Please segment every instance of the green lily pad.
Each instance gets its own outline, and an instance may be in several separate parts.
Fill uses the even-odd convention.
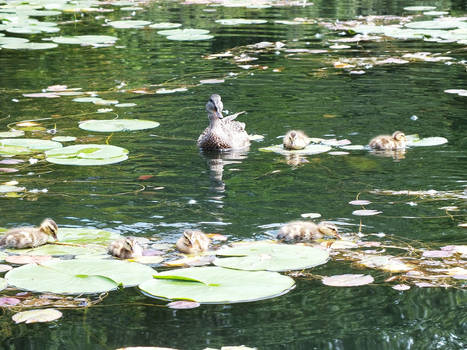
[[[211,35],[203,35],[183,34],[179,34],[177,35],[173,35],[165,37],[169,40],[182,41],[199,41],[212,39],[214,37]]]
[[[405,27],[413,29],[419,29],[438,30],[442,30],[453,29],[457,28],[461,25],[459,21],[455,19],[449,20],[444,19],[440,20],[441,19],[434,19],[436,20],[428,21],[422,21],[412,22],[405,24]]]
[[[62,147],[61,143],[53,141],[37,139],[19,138],[13,139],[0,139],[0,154],[14,155],[35,153],[39,152],[58,148]]]
[[[407,140],[407,146],[436,146],[448,143],[447,139],[443,137],[429,137],[420,139],[417,135],[408,135],[406,136]]]
[[[260,148],[259,150],[265,152],[273,152],[278,153],[284,155],[291,155],[295,154],[300,155],[309,155],[322,153],[327,152],[332,149],[330,146],[317,144],[310,144],[303,149],[299,150],[289,150],[285,149],[281,143],[280,145],[275,145],[267,147]]]
[[[89,102],[94,103],[94,102],[103,100],[102,98],[96,97],[77,97],[79,98],[75,98],[71,101],[78,102]]]
[[[0,45],[11,44],[17,44],[29,42],[29,40],[24,38],[12,37],[0,37]]]
[[[20,187],[8,185],[0,185],[0,193],[4,193],[19,192],[25,191],[25,187]]]
[[[11,130],[13,131],[1,132],[0,133],[0,138],[6,138],[19,137],[24,136],[24,131],[20,130]]]
[[[57,136],[52,138],[53,141],[62,142],[71,142],[76,140],[77,138],[73,136]]]
[[[121,29],[132,28],[142,28],[147,25],[151,24],[151,22],[142,20],[122,20],[118,21],[113,21],[106,23],[109,25],[115,28]]]
[[[124,287],[134,286],[149,279],[157,272],[148,266],[127,261],[115,260],[77,259],[79,260],[52,261],[44,262],[39,265],[33,264],[23,265],[8,272],[5,276],[9,284],[14,286],[20,289],[43,293],[47,292],[61,294],[90,294],[106,292],[115,289],[120,285]]]
[[[83,166],[104,165],[117,163],[128,159],[128,150],[117,146],[107,145],[90,144],[86,145],[75,145],[69,146],[59,149],[52,150],[45,152],[46,158],[47,161],[52,163],[66,165],[78,165]]]
[[[231,19],[221,19],[214,21],[217,23],[224,25],[235,25],[254,24],[262,24],[267,23],[267,20],[255,19],[234,18],[233,18]]]
[[[50,255],[54,256],[67,255],[81,256],[86,255],[105,255],[107,252],[107,247],[112,241],[122,237],[118,234],[98,229],[78,228],[60,228],[57,234],[58,242],[72,245],[48,244],[29,249],[7,249],[8,252],[25,255]]]
[[[49,322],[53,321],[62,317],[62,313],[55,309],[38,309],[36,310],[29,310],[20,312],[12,316],[12,320],[17,324],[23,322],[27,324],[32,323],[45,322]]]
[[[79,125],[80,128],[85,130],[99,132],[107,132],[130,131],[141,130],[154,128],[159,126],[160,123],[152,121],[147,120],[129,119],[116,119],[112,120],[89,120],[81,122]]]
[[[179,23],[164,22],[160,22],[162,23],[156,23],[149,25],[149,28],[158,29],[166,29],[177,28],[183,25]]]
[[[125,108],[137,106],[137,104],[135,103],[117,103],[119,104],[115,104],[115,107],[121,108]]]
[[[209,30],[188,28],[186,29],[177,29],[158,31],[157,34],[158,34],[166,36],[177,36],[184,35],[188,36],[205,35],[209,33]]]
[[[22,43],[14,43],[4,44],[3,43],[2,48],[8,49],[19,50],[23,49],[26,50],[40,50],[56,48],[58,45],[54,43],[38,43],[28,42],[24,42]]]
[[[229,269],[225,269],[220,267],[193,267],[191,268],[179,269],[164,272],[154,276],[155,278],[142,283],[138,286],[144,293],[154,297],[172,300],[181,299],[195,301],[201,303],[213,303],[222,304],[255,301],[279,296],[288,292],[294,287],[294,283],[293,279],[275,272],[261,271],[242,271]]]
[[[298,245],[292,245],[261,242],[253,242],[251,243],[240,243],[233,246],[216,251],[216,256],[231,256],[227,257],[216,258],[213,263],[218,266],[235,269],[248,270],[260,270],[277,271],[300,270],[309,268],[326,263],[329,257],[329,253],[320,248]]]
[[[76,44],[85,46],[96,45],[113,44],[119,39],[115,36],[99,35],[80,35],[78,36],[69,36],[65,37],[63,36],[48,38],[53,42],[59,44]]]
[[[0,291],[4,289],[8,286],[8,283],[6,279],[2,278],[0,278]]]

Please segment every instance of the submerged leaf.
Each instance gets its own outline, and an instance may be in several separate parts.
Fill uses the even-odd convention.
[[[20,312],[12,316],[13,322],[14,320],[17,324],[23,322],[27,323],[48,322],[53,321],[62,317],[62,313],[55,309],[40,309],[36,310],[32,310]]]

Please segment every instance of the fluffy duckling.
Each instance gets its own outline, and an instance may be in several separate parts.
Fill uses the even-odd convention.
[[[245,128],[245,124],[234,120],[239,114],[231,115],[233,116],[224,117],[222,113],[223,109],[223,104],[220,95],[214,93],[210,98],[206,105],[206,109],[208,113],[208,117],[210,122],[208,126],[199,137],[197,143],[200,148],[206,151],[232,149],[240,149],[248,147],[250,144],[250,140]]]
[[[283,145],[284,149],[291,150],[298,150],[303,149],[309,144],[311,140],[310,139],[304,132],[297,130],[291,130],[286,133],[286,134],[283,139]]]
[[[290,241],[311,241],[323,238],[325,235],[339,237],[338,230],[336,226],[328,222],[321,222],[318,224],[308,221],[293,221],[281,227],[277,236],[277,240]]]
[[[370,141],[369,146],[375,149],[384,150],[389,150],[405,148],[407,142],[406,137],[404,133],[400,131],[396,131],[391,135],[380,135],[374,138]]]
[[[180,252],[188,254],[194,254],[209,250],[210,239],[202,231],[196,230],[184,230],[182,237],[179,238],[176,243],[176,247]]]
[[[52,219],[46,218],[39,227],[21,227],[8,230],[0,240],[0,246],[3,246],[7,248],[15,248],[19,249],[24,248],[31,248],[46,244],[51,236],[53,237],[56,242],[57,236],[58,226]]]
[[[128,259],[137,257],[142,256],[143,250],[142,248],[135,239],[131,237],[121,238],[114,241],[109,245],[108,249],[108,253],[118,258],[123,259]]]

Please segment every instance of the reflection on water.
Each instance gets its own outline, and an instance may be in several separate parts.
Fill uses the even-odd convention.
[[[273,21],[300,18],[346,19],[367,14],[403,14],[404,2],[370,2],[363,5],[348,1],[316,2],[314,6],[255,9],[154,2],[134,17],[155,22],[181,22],[186,27],[211,29],[213,40],[186,42],[171,41],[147,29],[118,30],[102,26],[98,15],[83,15],[81,22],[63,26],[61,36],[98,32],[120,37],[117,46],[97,48],[63,45],[47,52],[0,50],[0,127],[21,120],[52,118],[42,123],[48,129],[57,128],[57,136],[76,136],[81,143],[108,143],[129,149],[128,161],[103,167],[70,167],[25,161],[14,173],[0,172],[0,182],[15,180],[28,191],[24,198],[0,198],[0,226],[33,225],[50,216],[62,227],[96,227],[173,244],[185,228],[225,234],[231,241],[272,238],[282,223],[300,218],[303,213],[320,213],[325,220],[338,223],[343,232],[384,233],[407,241],[418,240],[429,246],[465,243],[465,229],[457,225],[465,220],[465,199],[460,196],[426,196],[422,193],[463,193],[465,189],[465,97],[443,93],[445,89],[465,88],[465,67],[460,64],[413,62],[403,65],[374,66],[361,75],[351,74],[330,64],[341,58],[390,56],[392,52],[448,52],[458,62],[466,58],[458,44],[435,44],[419,40],[352,43],[349,50],[331,50],[329,39],[340,37],[315,24],[285,25]],[[7,310],[1,318],[1,348],[88,349],[112,349],[124,346],[163,346],[184,349],[219,348],[223,345],[246,345],[266,349],[460,349],[466,348],[465,292],[455,289],[415,288],[399,293],[383,282],[390,274],[356,267],[342,261],[332,261],[311,271],[317,275],[370,272],[376,280],[375,285],[353,288],[325,288],[319,280],[297,279],[297,288],[280,298],[245,304],[207,305],[191,310],[171,310],[131,289],[110,293],[101,305],[85,310],[64,310],[64,317],[53,324],[13,325]],[[277,137],[292,129],[304,130],[310,137],[348,139],[355,145],[365,145],[374,136],[396,129],[422,136],[444,136],[450,143],[435,147],[414,147],[405,151],[371,152],[364,150],[289,157],[257,150],[277,143]],[[215,91],[225,97],[226,109],[248,111],[242,117],[249,133],[263,135],[265,140],[252,143],[249,150],[212,153],[199,152],[195,141],[206,125],[204,102]],[[129,108],[112,107],[112,113],[96,113],[104,106],[73,102],[71,96],[50,99],[24,98],[23,93],[37,92],[53,84],[63,84],[137,106]],[[92,134],[76,127],[81,120],[116,118],[139,118],[161,122],[160,127],[149,131]],[[248,51],[256,60],[242,63],[218,58],[208,60],[204,57],[262,41],[273,42],[260,52]],[[372,217],[353,217],[354,207],[347,202],[365,198],[373,203],[367,207],[383,213]],[[265,25],[220,26],[214,20],[239,17],[268,19]],[[186,87],[189,91],[170,94],[136,94],[128,91]],[[433,1],[440,8],[465,12],[465,5],[461,0],[448,2]],[[373,190],[420,191],[417,195],[386,195]],[[223,78],[225,83],[200,85],[199,80]],[[47,132],[36,131],[30,137],[51,138]],[[457,206],[459,210],[447,216],[444,206]],[[129,14],[114,11],[109,18],[118,19]],[[247,70],[246,64],[259,65]]]

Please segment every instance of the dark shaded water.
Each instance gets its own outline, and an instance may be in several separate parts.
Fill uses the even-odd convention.
[[[383,214],[362,219],[364,233],[382,232],[431,244],[465,244],[465,230],[457,225],[465,220],[465,200],[424,201],[415,206],[408,204],[415,198],[378,196],[368,192],[374,189],[463,191],[466,180],[466,97],[443,93],[445,89],[465,88],[465,65],[422,62],[374,67],[362,75],[352,75],[333,68],[331,63],[342,56],[376,56],[393,52],[447,52],[458,61],[467,58],[460,45],[428,43],[421,41],[365,43],[346,51],[304,56],[297,60],[275,52],[257,55],[256,64],[270,67],[265,70],[244,70],[226,60],[204,60],[202,56],[261,41],[281,41],[293,48],[326,49],[333,34],[317,25],[288,26],[271,23],[276,19],[311,18],[348,19],[358,15],[381,14],[401,14],[406,2],[315,2],[315,6],[256,9],[180,5],[174,2],[153,3],[134,17],[155,22],[181,22],[185,27],[206,28],[214,34],[213,40],[188,42],[168,41],[154,30],[105,28],[95,14],[82,17],[83,23],[63,25],[61,35],[104,34],[119,36],[118,47],[92,48],[63,45],[47,52],[0,50],[0,129],[5,130],[8,123],[30,119],[51,118],[42,122],[47,128],[57,127],[59,135],[72,135],[103,144],[109,134],[95,134],[78,129],[79,120],[111,118],[116,114],[91,114],[104,106],[72,102],[72,96],[55,99],[26,99],[21,93],[40,91],[50,85],[61,84],[98,92],[102,97],[137,103],[137,107],[115,109],[121,118],[138,118],[159,121],[161,127],[147,131],[113,134],[109,143],[130,149],[130,159],[119,164],[102,167],[68,167],[39,162],[13,175],[0,175],[1,183],[14,179],[29,190],[47,188],[49,192],[18,198],[1,198],[0,227],[36,224],[49,215],[61,226],[108,228],[127,235],[155,236],[163,242],[174,243],[183,229],[192,228],[221,233],[233,240],[271,238],[277,228],[268,226],[300,218],[301,213],[318,212],[326,219],[340,223],[343,232],[356,232],[360,223],[348,202],[358,197],[373,201],[371,208],[381,210]],[[248,304],[205,305],[193,310],[172,311],[132,289],[110,294],[99,306],[85,310],[66,310],[63,318],[53,324],[13,325],[9,311],[0,318],[2,347],[8,349],[111,349],[124,346],[162,346],[187,349],[243,344],[261,349],[458,349],[466,348],[466,297],[463,289],[415,288],[401,293],[382,283],[389,274],[369,270],[378,284],[357,288],[330,288],[317,281],[297,280],[297,288],[282,297]],[[372,136],[399,129],[411,134],[447,137],[448,145],[409,149],[402,160],[376,156],[364,151],[354,151],[348,156],[316,155],[307,157],[309,162],[299,167],[289,166],[281,155],[257,151],[261,147],[281,142],[276,138],[292,128],[301,129],[314,137],[348,138],[355,144],[366,144]],[[222,161],[200,153],[194,142],[207,123],[204,104],[211,93],[221,94],[227,110],[248,112],[239,119],[246,121],[248,133],[265,135],[263,142],[253,142],[249,152]],[[165,88],[190,85],[186,93],[143,95],[116,91],[122,80],[130,90],[172,80]],[[363,271],[339,260],[314,269],[317,274],[324,275]],[[269,19],[268,25],[218,26],[214,19],[236,17]],[[461,15],[466,9],[462,1],[428,2]],[[225,77],[230,72],[237,73],[222,84],[192,86],[200,80]],[[440,207],[454,204],[460,208],[451,219]],[[117,11],[105,16],[115,20],[128,14]],[[140,175],[155,175],[145,182],[137,181]],[[315,74],[319,68],[327,68],[322,75]],[[51,137],[37,132],[33,137]]]

